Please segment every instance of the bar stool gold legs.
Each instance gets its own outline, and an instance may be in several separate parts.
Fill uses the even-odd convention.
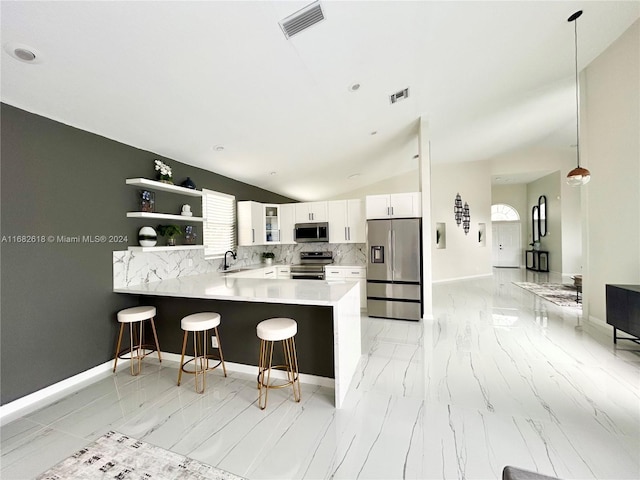
[[[120,327],[114,359],[114,364],[113,371],[115,374],[117,367],[117,362],[119,358],[126,358],[130,360],[130,372],[132,376],[136,376],[140,374],[142,366],[142,359],[153,351],[157,352],[159,361],[162,362],[157,332],[155,326],[154,319],[156,312],[155,307],[142,306],[140,307],[134,307],[118,312],[117,317],[120,323]],[[155,344],[144,344],[144,324],[146,320],[150,320]],[[129,326],[129,347],[121,351],[122,339],[126,322]],[[134,323],[138,324],[137,329]],[[128,357],[123,356],[128,354]]]
[[[180,386],[182,378],[182,372],[195,375],[195,389],[197,393],[204,393],[206,386],[206,375],[207,371],[212,370],[220,366],[222,366],[224,376],[227,376],[223,353],[219,333],[217,328],[220,323],[220,315],[212,312],[203,312],[184,317],[181,322],[181,326],[184,331],[180,366],[179,371],[177,385]],[[218,355],[208,354],[208,332],[213,329],[218,345]],[[185,362],[185,354],[188,340],[189,332],[193,332],[193,338],[194,354],[193,358]],[[190,370],[185,367],[192,362],[194,369]],[[218,361],[215,365],[210,365],[210,360]]]
[[[294,320],[285,318],[274,318],[259,323],[257,329],[258,336],[261,340],[260,345],[258,375],[257,380],[259,393],[258,406],[264,410],[267,404],[269,388],[284,388],[292,385],[294,401],[301,402],[301,393],[296,349],[294,337],[297,332],[297,325]],[[275,341],[282,341],[284,365],[273,365],[273,350]],[[280,384],[271,383],[271,370],[285,370],[287,375],[287,382]]]

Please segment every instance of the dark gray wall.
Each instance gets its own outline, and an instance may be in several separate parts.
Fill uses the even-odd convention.
[[[139,301],[141,305],[152,305],[157,307],[157,315],[155,322],[160,345],[162,351],[181,354],[183,333],[180,326],[180,319],[195,312],[210,311],[221,313],[221,322],[219,332],[225,361],[258,366],[259,340],[256,335],[256,325],[264,319],[278,317],[287,317],[296,319],[298,329],[295,339],[299,368],[300,372],[334,379],[333,318],[333,307],[264,303],[140,296]],[[274,349],[274,365],[283,363],[281,356],[281,347],[277,345]],[[148,343],[153,345],[153,338],[146,328],[145,333]],[[189,335],[187,355],[193,351],[192,339]]]
[[[126,211],[137,210],[137,188],[125,185],[125,178],[136,177],[154,178],[153,160],[160,157],[171,166],[176,184],[191,176],[197,186],[235,195],[237,200],[254,200],[264,202],[288,202],[293,200],[252,186],[35,115],[3,103],[1,107],[1,215],[0,360],[1,404],[7,403],[103,363],[112,358],[115,344],[117,310],[136,304],[137,299],[112,293],[112,252],[136,244],[137,230],[148,221],[126,218]],[[65,243],[57,240],[58,236],[71,236],[128,235],[127,243]],[[186,197],[157,194],[158,210],[178,212]],[[21,236],[45,237],[43,242],[18,242]],[[189,201],[197,215],[200,211],[199,201]]]

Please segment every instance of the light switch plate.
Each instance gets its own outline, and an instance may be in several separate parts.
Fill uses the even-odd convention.
[[[214,335],[213,334],[211,338],[212,348],[218,348],[218,340],[216,336]]]

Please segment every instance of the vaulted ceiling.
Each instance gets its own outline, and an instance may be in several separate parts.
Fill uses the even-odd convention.
[[[640,16],[640,1],[590,1],[586,2],[321,1],[325,19],[291,38],[286,38],[278,22],[310,3],[293,1],[39,2],[1,2],[2,47],[1,96],[3,102],[115,140],[301,200],[324,199],[416,169],[418,118],[429,120],[433,164],[479,160],[533,145],[565,147],[575,142],[574,57],[574,31],[567,19],[575,10],[585,10],[578,24],[580,70],[602,52]],[[24,47],[36,53],[35,62],[23,62],[11,56],[16,47]],[[408,87],[409,97],[392,104],[388,96]]]

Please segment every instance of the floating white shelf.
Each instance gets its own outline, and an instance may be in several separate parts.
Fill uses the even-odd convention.
[[[153,190],[162,191],[197,197],[203,197],[202,191],[183,187],[143,178],[132,178],[130,179],[126,179],[126,184],[135,186],[144,187]]]
[[[202,222],[204,221],[203,217],[192,217],[187,216],[171,214],[160,213],[138,212],[127,212],[127,217],[132,218],[137,218],[154,219],[158,220],[162,219],[169,220],[181,221],[194,223],[195,222]]]
[[[165,251],[188,250],[193,250],[204,249],[204,245],[179,245],[175,246],[155,246],[151,247],[133,246],[129,246],[128,249],[129,251],[142,252],[152,252]]]

